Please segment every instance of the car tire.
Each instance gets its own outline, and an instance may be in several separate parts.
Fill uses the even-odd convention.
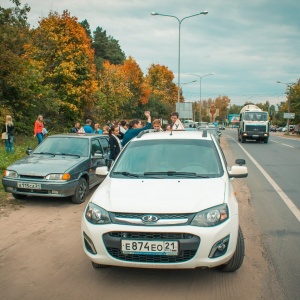
[[[76,188],[75,194],[71,197],[71,201],[75,204],[80,204],[85,202],[86,198],[87,195],[89,191],[88,184],[86,180],[87,179],[81,178],[78,183],[78,184]]]
[[[268,138],[264,138],[264,143],[268,143]]]
[[[243,263],[245,251],[244,239],[242,231],[240,227],[239,226],[238,234],[238,238],[237,243],[236,250],[234,254],[227,264],[223,264],[223,265],[217,267],[218,269],[219,270],[223,272],[233,272],[239,269]]]
[[[18,200],[22,200],[28,197],[26,195],[16,194],[12,193],[14,194],[12,194],[14,198]]]
[[[94,262],[92,262],[92,264],[93,268],[97,269],[104,268],[108,268],[109,266],[108,265],[98,264]]]
[[[244,137],[242,137],[241,140],[242,143],[245,143],[246,142],[246,138]]]

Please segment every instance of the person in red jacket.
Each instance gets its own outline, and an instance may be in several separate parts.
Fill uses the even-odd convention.
[[[40,114],[35,122],[34,127],[34,137],[37,137],[38,141],[38,145],[39,144],[43,141],[43,127],[44,129],[43,116],[41,115]]]

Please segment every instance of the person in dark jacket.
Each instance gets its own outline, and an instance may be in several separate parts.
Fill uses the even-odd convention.
[[[77,133],[80,128],[80,122],[76,121],[73,128],[71,129],[71,133]]]
[[[124,147],[131,139],[135,137],[142,131],[148,129],[150,129],[152,124],[151,123],[151,116],[149,111],[145,111],[144,114],[147,118],[147,121],[146,126],[142,127],[142,125],[141,120],[137,119],[132,120],[129,124],[129,128],[124,135],[122,142],[122,146]]]
[[[12,117],[9,115],[7,115],[5,124],[2,127],[2,133],[6,132],[7,134],[7,139],[3,140],[5,141],[6,152],[9,153],[14,154],[14,125],[12,121]]]
[[[114,125],[113,124],[109,130],[109,137],[110,155],[109,159],[115,160],[120,152],[121,150],[121,145],[120,141],[118,137],[119,131],[119,126]]]

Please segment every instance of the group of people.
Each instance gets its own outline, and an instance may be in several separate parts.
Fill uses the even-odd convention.
[[[107,134],[109,137],[110,155],[110,159],[115,160],[121,150],[130,140],[138,135],[141,131],[152,128],[158,131],[163,131],[161,121],[160,119],[155,119],[151,124],[151,115],[149,111],[145,111],[144,114],[147,119],[144,127],[140,119],[133,119],[128,125],[126,121],[117,122],[119,121],[110,122],[109,120],[101,130],[99,123],[96,123],[92,128],[92,120],[87,119],[85,125],[81,126],[80,122],[76,121],[73,128],[71,129],[71,133],[88,133]],[[6,121],[2,128],[2,139],[5,140],[6,152],[9,153],[14,153],[14,125],[12,121],[12,116],[6,116]],[[44,120],[42,115],[39,115],[34,124],[34,137],[37,137],[38,143],[39,145],[48,133],[44,125]],[[176,123],[179,119],[179,115],[176,111],[171,114],[171,124],[166,125],[166,131],[169,131],[177,126]]]

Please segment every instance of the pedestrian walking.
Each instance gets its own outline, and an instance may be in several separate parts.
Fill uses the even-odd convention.
[[[120,152],[122,147],[120,141],[118,137],[119,131],[119,126],[114,125],[113,124],[109,130],[109,137],[110,155],[109,159],[115,160]]]
[[[41,115],[39,115],[36,120],[34,126],[34,137],[37,137],[38,141],[38,145],[39,144],[43,141],[44,135],[43,136],[44,123],[43,116]]]
[[[2,127],[2,139],[5,141],[6,153],[14,154],[14,124],[10,115],[8,115],[7,114],[5,123]]]
[[[135,137],[142,131],[151,128],[151,116],[149,111],[145,111],[144,114],[147,118],[147,121],[146,126],[142,127],[142,125],[141,120],[137,119],[132,120],[129,124],[129,128],[128,129],[124,135],[124,137],[122,141],[122,146],[124,147],[131,139]]]

